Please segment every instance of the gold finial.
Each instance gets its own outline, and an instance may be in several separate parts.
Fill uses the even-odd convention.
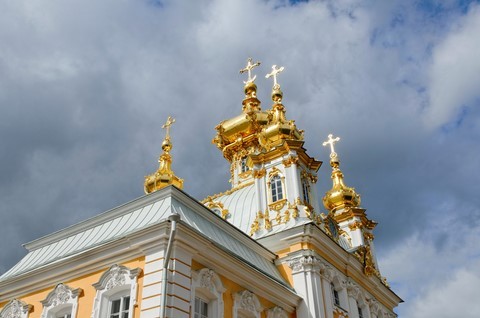
[[[325,146],[330,145],[331,155],[330,153],[330,158],[337,157],[337,155],[334,148],[334,144],[339,141],[340,141],[340,137],[337,137],[333,138],[333,134],[329,134],[328,136],[328,140],[324,142],[323,141],[323,146]]]
[[[248,58],[246,67],[240,70],[240,74],[242,74],[246,72],[248,72],[248,76],[247,81],[244,81],[244,84],[248,85],[247,84],[255,82],[256,76],[255,74],[252,78],[251,70],[254,68],[260,65],[262,63],[258,61],[254,63],[252,63],[253,59],[252,58]]]
[[[284,67],[277,68],[277,65],[273,65],[272,68],[272,72],[266,75],[266,76],[264,77],[269,78],[273,76],[274,83],[273,88],[275,90],[280,88],[280,86],[277,81],[277,75],[284,70]]]
[[[171,168],[172,158],[169,153],[172,147],[172,144],[170,140],[170,129],[173,123],[175,123],[175,119],[169,116],[166,122],[162,127],[162,129],[166,129],[166,135],[162,143],[162,149],[164,152],[160,156],[158,160],[159,164],[158,170],[153,174],[145,177],[144,187],[145,193],[150,193],[161,189],[167,186],[172,184],[181,189],[183,188],[183,180],[177,177],[174,173]]]
[[[166,129],[166,134],[165,139],[169,139],[170,138],[169,134],[170,130],[170,128],[175,122],[175,118],[172,118],[170,115],[164,125],[162,125],[162,129]]]
[[[339,137],[334,138],[332,134],[328,134],[328,141],[323,142],[323,146],[330,146],[331,151],[330,158],[330,164],[333,168],[331,177],[333,181],[333,187],[327,192],[323,198],[323,203],[326,209],[330,211],[334,211],[339,208],[346,207],[358,207],[360,204],[360,196],[356,193],[354,188],[346,186],[344,182],[344,177],[339,167],[340,163],[334,148],[335,143],[339,141]]]

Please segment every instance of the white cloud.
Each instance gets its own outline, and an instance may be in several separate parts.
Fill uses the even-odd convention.
[[[430,73],[430,104],[424,115],[426,125],[431,128],[436,128],[445,124],[456,121],[460,115],[461,108],[465,106],[474,106],[475,100],[480,98],[480,92],[479,88],[480,78],[480,43],[479,39],[480,29],[480,5],[472,5],[467,15],[461,17],[457,23],[451,28],[451,31],[439,45],[434,48],[433,57]]]
[[[477,317],[480,312],[480,304],[477,299],[477,290],[480,279],[480,256],[477,245],[480,240],[480,226],[474,226],[458,219],[453,215],[437,218],[432,217],[428,226],[423,232],[418,232],[394,248],[384,257],[380,261],[381,271],[391,281],[396,291],[406,302],[400,306],[398,311],[401,316],[416,318],[433,317]]]

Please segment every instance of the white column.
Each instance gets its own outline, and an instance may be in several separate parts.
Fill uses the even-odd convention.
[[[294,287],[296,291],[303,299],[303,301],[300,305],[297,311],[297,317],[314,318],[325,318],[323,310],[323,300],[320,273],[320,262],[315,256],[305,255],[293,258],[288,263],[292,270],[292,275]]]
[[[330,269],[324,267],[321,271],[321,280],[322,292],[324,304],[324,310],[323,317],[329,318],[333,318],[333,301],[331,287],[331,280],[332,276],[330,272]]]

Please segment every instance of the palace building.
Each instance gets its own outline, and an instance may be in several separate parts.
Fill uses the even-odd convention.
[[[377,223],[369,219],[354,188],[346,186],[335,146],[339,139],[330,134],[324,144],[330,151],[332,187],[320,200],[316,192],[317,172],[323,163],[309,155],[304,145],[304,133],[287,116],[277,75],[284,69],[274,65],[268,77],[273,77],[272,106],[264,111],[258,98],[253,69],[260,64],[249,59],[241,73],[247,73],[244,89],[245,94],[239,114],[218,124],[213,142],[230,164],[231,189],[198,201],[182,190],[184,181],[174,174],[170,152],[173,146],[170,129],[175,120],[170,116],[163,127],[166,131],[158,170],[145,178],[144,188],[146,195],[89,219],[26,244],[28,254],[0,277],[0,318],[153,318],[157,317],[228,318],[395,318],[394,308],[402,301],[391,289],[381,273],[375,255],[373,231]]]

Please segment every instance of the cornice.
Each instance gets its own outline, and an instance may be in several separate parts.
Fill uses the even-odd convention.
[[[304,257],[304,265],[315,264],[315,268],[322,267],[312,257],[324,262],[347,277],[351,277],[353,281],[364,289],[368,291],[386,307],[392,310],[395,306],[404,301],[381,282],[379,278],[375,276],[366,276],[363,272],[363,267],[356,257],[344,249],[336,242],[313,223],[309,223],[302,226],[286,230],[280,233],[275,234],[258,240],[266,246],[271,248],[273,243],[278,250],[284,249],[299,243],[306,244],[310,244],[315,249],[301,249],[290,253],[276,261],[277,266],[283,263],[296,265],[295,260]]]

